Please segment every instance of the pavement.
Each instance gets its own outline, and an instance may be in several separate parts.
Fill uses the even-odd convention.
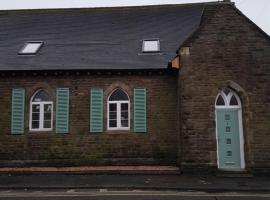
[[[0,174],[181,174],[180,171],[179,167],[175,166],[79,166],[77,167],[12,167],[1,167],[0,170]]]
[[[17,190],[30,190],[63,189],[79,189],[120,190],[141,190],[148,191],[146,190],[163,191],[190,191],[219,192],[263,192],[270,193],[270,177],[220,177],[213,175],[171,174],[170,175],[162,174],[149,175],[145,174],[88,174],[10,174],[6,173],[0,175],[0,190],[8,190],[12,189]]]

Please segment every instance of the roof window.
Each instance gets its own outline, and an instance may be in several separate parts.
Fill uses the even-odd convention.
[[[159,52],[160,50],[160,43],[159,39],[152,39],[148,40],[143,40],[142,48],[142,52]]]
[[[43,46],[44,42],[40,41],[29,41],[29,43],[28,41],[20,51],[19,54],[22,55],[34,55],[39,51],[42,46]]]

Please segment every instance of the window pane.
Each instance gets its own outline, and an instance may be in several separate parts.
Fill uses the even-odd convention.
[[[217,100],[216,105],[221,106],[221,105],[225,105],[225,103],[223,98],[220,94]]]
[[[51,128],[51,120],[44,120],[43,126],[45,126],[42,128]]]
[[[39,127],[39,121],[32,121],[32,129],[38,129]]]
[[[128,120],[121,120],[121,127],[128,127]]]
[[[43,90],[41,90],[34,96],[33,101],[34,102],[49,101],[51,101],[51,99],[49,95]]]
[[[44,107],[44,112],[51,112],[52,105],[50,104],[45,104]]]
[[[155,52],[160,51],[160,44],[159,40],[144,40],[143,43],[142,51],[145,52]]]
[[[109,104],[109,110],[112,111],[116,111],[117,109],[117,104]]]
[[[38,113],[32,113],[32,120],[36,121],[39,120],[40,114]]]
[[[20,54],[34,54],[39,50],[43,43],[41,42],[28,42],[23,48],[20,52]]]
[[[118,101],[129,100],[129,99],[126,93],[124,92],[120,89],[116,89],[111,95],[109,99],[109,101]]]
[[[52,105],[50,104],[45,104],[44,107],[44,120],[49,120],[50,122],[51,118],[51,111]]]
[[[128,103],[122,103],[121,106],[121,111],[128,111]]]
[[[32,105],[32,112],[40,112],[40,105]]]
[[[51,120],[51,113],[44,113],[44,120]]]
[[[112,127],[117,127],[117,123],[116,120],[109,120],[109,127],[114,128]]]
[[[238,102],[235,96],[233,94],[232,98],[231,96],[230,105],[238,105]]]
[[[128,118],[128,112],[121,112],[121,120],[127,120]]]
[[[112,119],[116,120],[117,118],[117,112],[110,112],[109,115],[109,119],[111,119],[112,121]]]

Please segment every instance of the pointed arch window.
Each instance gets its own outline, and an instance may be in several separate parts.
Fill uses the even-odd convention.
[[[52,130],[53,120],[53,103],[50,96],[49,97],[48,93],[43,90],[39,90],[32,96],[30,104],[30,124],[29,126],[31,131],[48,131]]]
[[[238,101],[236,97],[234,96],[236,95],[232,95],[231,99],[230,100],[230,106],[237,106],[238,105]]]
[[[216,107],[221,108],[225,108],[229,107],[233,108],[237,108],[241,107],[241,102],[237,94],[233,91],[228,88],[224,88],[219,94],[216,99]]]
[[[107,122],[108,130],[129,130],[130,128],[130,101],[128,96],[122,89],[118,88],[111,93],[111,94],[108,99],[108,114],[107,116],[108,120]]]
[[[217,99],[216,104],[218,106],[225,106],[225,102],[222,96],[223,95],[219,95]]]

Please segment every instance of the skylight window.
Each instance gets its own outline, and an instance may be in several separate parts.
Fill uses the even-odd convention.
[[[143,40],[142,48],[142,52],[159,52],[160,50],[160,41],[157,39],[153,39],[149,40]]]
[[[34,55],[39,51],[42,46],[43,46],[44,42],[40,41],[29,41],[31,42],[27,42],[24,46],[19,53],[19,54],[24,55]]]

